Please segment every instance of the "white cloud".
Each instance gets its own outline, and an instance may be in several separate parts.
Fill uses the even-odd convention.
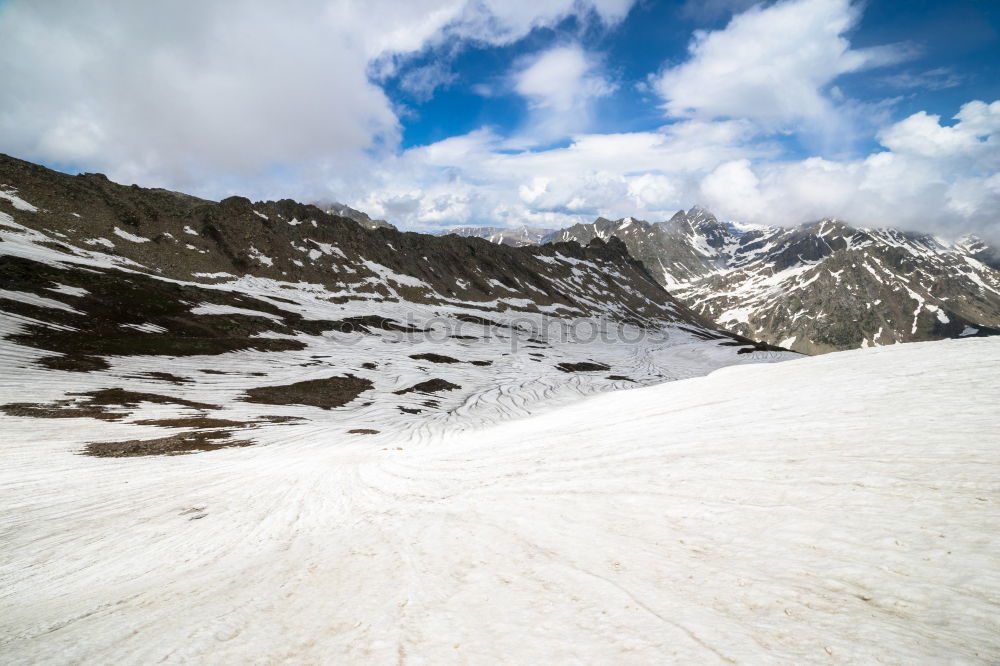
[[[28,159],[71,163],[128,182],[165,186],[214,197],[235,193],[256,197],[334,198],[410,229],[432,230],[462,224],[564,226],[602,216],[663,220],[679,208],[702,202],[726,218],[791,225],[833,214],[859,225],[891,225],[999,234],[995,213],[1000,207],[1000,103],[970,102],[948,123],[923,111],[894,123],[885,119],[887,107],[833,98],[836,77],[903,57],[899,49],[854,50],[846,38],[860,11],[846,0],[788,0],[736,16],[724,30],[697,36],[689,60],[650,81],[676,119],[656,131],[598,134],[589,122],[595,104],[615,86],[601,59],[576,43],[565,43],[518,63],[506,80],[506,91],[522,94],[530,106],[528,122],[511,138],[488,128],[400,152],[398,114],[377,83],[379,77],[402,72],[401,86],[424,96],[451,79],[445,62],[407,71],[405,55],[461,39],[504,45],[540,25],[553,25],[572,13],[609,25],[622,20],[632,0],[538,0],[530,4],[491,0],[434,0],[392,1],[304,0],[288,5],[232,0],[224,5],[186,0],[169,3],[88,2],[12,0],[0,12],[0,139],[4,150]],[[809,128],[852,124],[862,114],[876,127],[883,149],[869,155],[788,160],[773,132],[781,127],[803,135]],[[538,149],[547,141],[566,138],[563,148]],[[483,94],[493,94],[504,82],[498,77]]]
[[[616,86],[603,75],[600,61],[595,55],[586,53],[578,44],[569,44],[550,49],[520,62],[511,76],[513,90],[527,100],[530,112],[528,120],[510,142],[512,148],[552,142],[588,129],[592,119],[593,104],[596,100],[613,92]]]
[[[654,90],[663,98],[665,111],[676,117],[727,118],[749,118],[767,129],[779,129],[804,120],[817,121],[831,114],[833,105],[824,89],[841,74],[896,62],[908,54],[899,47],[881,47],[861,50],[852,48],[845,35],[858,21],[861,9],[847,0],[786,0],[768,7],[756,6],[732,19],[725,29],[712,32],[697,32],[689,48],[691,57],[688,61],[661,73],[653,82]]]
[[[949,236],[971,231],[998,238],[1000,230],[995,211],[1000,207],[1000,101],[989,104],[976,101],[963,105],[953,126],[941,126],[939,117],[919,112],[886,128],[878,134],[886,149],[856,160],[833,161],[816,158],[787,162],[764,162],[755,166],[745,159],[721,165],[702,180],[700,190],[705,203],[723,215],[751,222],[794,224],[827,216],[836,216],[861,226],[893,226],[934,231]]]
[[[751,167],[751,162],[746,159],[738,159],[720,165],[706,176],[700,183],[701,201],[710,208],[729,218],[744,221],[752,221],[766,217],[766,203],[758,188],[759,180]]]
[[[92,2],[9,0],[0,12],[0,140],[4,150],[31,160],[74,164],[128,182],[169,186],[217,197],[233,190],[252,195],[287,194],[295,182],[346,172],[366,151],[394,152],[401,132],[395,109],[373,79],[392,71],[401,56],[438,43],[465,39],[497,45],[518,39],[536,26],[550,25],[572,14],[611,24],[623,18],[633,0],[537,0],[531,4],[489,0],[366,0],[303,0],[289,4],[236,0],[220,3],[185,0],[161,3],[96,0]],[[448,81],[447,71],[412,72],[403,85],[419,97]]]
[[[489,131],[480,131],[407,151],[391,161],[382,163],[374,180],[354,183],[352,205],[410,228],[427,230],[473,223],[555,225],[562,226],[591,220],[598,215],[619,217],[627,215],[648,219],[662,219],[688,203],[701,175],[721,162],[748,155],[754,158],[773,156],[773,148],[745,146],[747,127],[744,123],[690,121],[669,126],[658,131],[617,134],[587,134],[575,136],[569,146],[554,149],[510,151],[510,141]]]
[[[441,63],[432,63],[409,71],[401,77],[400,88],[409,93],[416,101],[421,102],[429,100],[438,88],[446,87],[457,79],[457,75]]]
[[[988,166],[994,169],[1000,167],[996,161],[1000,148],[1000,101],[989,104],[979,101],[973,101],[963,106],[955,118],[958,122],[952,126],[941,126],[939,115],[930,115],[922,111],[912,115],[904,120],[881,131],[878,136],[881,143],[896,153],[927,158],[962,158],[988,161]]]
[[[484,130],[405,152],[384,165],[374,180],[355,183],[352,205],[411,229],[432,230],[467,224],[566,226],[600,217],[630,216],[653,221],[668,218],[675,211],[699,202],[726,219],[790,226],[832,215],[859,226],[892,226],[937,232],[948,237],[971,231],[996,238],[1000,235],[995,212],[1000,206],[1000,128],[997,118],[1000,102],[965,104],[950,127],[931,117],[934,127],[929,129],[921,113],[888,126],[881,133],[886,148],[849,161],[824,159],[781,160],[779,148],[757,141],[751,124],[732,121],[685,121],[651,132],[576,135],[568,147],[511,152],[504,138]],[[962,139],[940,140],[941,133]]]
[[[597,73],[595,64],[578,44],[553,48],[541,54],[515,75],[515,90],[530,101],[533,106],[560,112],[573,111],[591,99],[609,94],[615,87]]]

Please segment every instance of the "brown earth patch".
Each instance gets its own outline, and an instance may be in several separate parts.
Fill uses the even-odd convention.
[[[413,392],[431,393],[441,391],[448,391],[461,389],[461,386],[439,378],[434,378],[394,392],[397,396]]]
[[[149,379],[171,383],[177,385],[192,383],[192,379],[175,375],[167,372],[152,371],[141,374],[138,378]]]
[[[347,430],[348,434],[362,434],[371,435],[378,434],[380,431],[372,429],[360,428],[356,429]]]
[[[372,334],[374,330],[394,331],[415,333],[420,332],[427,332],[423,329],[413,327],[382,316],[374,315],[364,315],[351,317],[332,322],[325,322],[329,329],[343,333],[351,333],[358,332],[368,334]]]
[[[105,370],[110,368],[110,364],[104,359],[100,357],[71,354],[63,356],[54,356],[41,358],[36,361],[37,364],[50,369],[74,372],[88,372]]]
[[[260,416],[257,422],[266,423],[281,423],[298,422],[306,420],[305,418],[294,416],[272,415]]]
[[[251,446],[255,443],[250,440],[232,440],[230,431],[217,430],[187,433],[149,440],[131,440],[115,442],[94,442],[87,444],[83,454],[98,457],[133,457],[157,455],[176,455],[215,450],[223,448]]]
[[[610,366],[604,364],[593,362],[580,362],[576,363],[561,363],[556,366],[560,371],[569,373],[574,372],[579,372],[602,371],[609,370]]]
[[[138,425],[145,425],[170,428],[200,428],[204,429],[213,428],[237,428],[252,425],[252,423],[246,423],[238,422],[226,419],[199,416],[197,417],[186,417],[167,419],[149,419],[139,420],[132,422]]]
[[[160,404],[171,404],[205,410],[221,409],[218,405],[197,402],[179,398],[150,393],[134,392],[119,388],[112,388],[70,395],[84,396],[88,398],[85,404],[95,406],[117,406],[131,408],[137,407],[140,403],[145,402]]]
[[[276,405],[288,405],[295,404],[330,409],[343,406],[355,399],[363,392],[374,387],[370,380],[349,375],[299,382],[285,385],[257,387],[246,391],[243,400],[247,402]]]
[[[435,363],[450,364],[462,362],[457,359],[448,356],[432,353],[423,353],[421,354],[410,355],[410,358],[418,360],[424,360]]]
[[[219,409],[217,405],[196,402],[157,394],[133,392],[118,388],[67,395],[85,398],[84,400],[73,399],[61,400],[50,403],[13,403],[0,406],[0,410],[8,415],[38,418],[93,418],[103,420],[120,420],[128,414],[108,410],[113,407],[134,408],[143,402],[162,404],[172,404],[204,410]]]
[[[14,416],[38,418],[93,418],[103,420],[119,420],[126,415],[106,412],[104,407],[82,406],[71,401],[57,401],[59,402],[45,404],[39,403],[13,403],[0,405],[0,411],[10,416]]]

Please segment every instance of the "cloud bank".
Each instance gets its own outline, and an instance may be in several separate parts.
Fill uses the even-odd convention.
[[[914,46],[893,44],[858,49],[850,43],[864,6],[846,0],[784,0],[767,5],[730,1],[713,3],[711,13],[738,12],[719,30],[694,32],[684,59],[663,65],[643,83],[661,112],[662,126],[644,131],[602,133],[598,107],[631,83],[577,32],[537,51],[523,51],[496,80],[526,107],[525,121],[513,128],[485,127],[427,145],[400,149],[407,111],[385,93],[384,82],[403,71],[398,87],[420,102],[460,80],[445,59],[407,70],[410,57],[431,50],[513,45],[537,28],[554,28],[569,17],[605,32],[623,22],[633,0],[537,0],[531,3],[477,0],[370,0],[299,0],[281,5],[238,0],[223,4],[180,0],[171,3],[93,2],[11,0],[0,8],[0,150],[31,160],[106,173],[116,180],[182,189],[214,198],[236,193],[257,197],[335,198],[409,229],[432,230],[467,224],[563,226],[601,216],[658,220],[697,202],[732,220],[790,225],[832,215],[862,226],[895,225],[953,235],[970,231],[1000,237],[995,214],[1000,198],[1000,101],[967,99],[946,118],[923,111],[892,119],[892,98],[878,106],[849,99],[838,86],[843,77],[879,70],[888,90],[905,90],[919,83],[955,89],[965,78],[944,68],[892,73],[891,66],[915,57]],[[852,143],[860,135],[872,145],[860,154],[829,148]],[[808,148],[805,156],[788,149],[791,138]]]

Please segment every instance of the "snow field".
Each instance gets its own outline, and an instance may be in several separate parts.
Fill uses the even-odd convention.
[[[705,377],[594,396],[542,414],[459,432],[404,432],[390,440],[334,440],[323,424],[279,430],[268,445],[175,457],[99,459],[76,456],[66,425],[10,431],[0,467],[4,542],[0,571],[0,649],[8,663],[554,663],[995,663],[1000,656],[1000,556],[995,546],[999,467],[996,369],[1000,363],[1000,340],[972,339],[858,350],[778,364],[726,368]]]

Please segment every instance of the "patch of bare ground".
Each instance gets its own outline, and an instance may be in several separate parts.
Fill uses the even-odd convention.
[[[608,380],[619,381],[624,381],[635,382],[635,380],[631,378],[626,376],[616,375],[611,375],[607,377]]]
[[[377,430],[364,428],[358,428],[356,429],[347,430],[348,434],[357,434],[372,435],[377,434],[381,431]]]
[[[284,385],[258,387],[247,390],[242,399],[247,402],[276,405],[288,405],[295,404],[330,409],[340,407],[352,401],[365,391],[374,387],[370,380],[349,375],[300,382]]]
[[[71,354],[61,356],[51,356],[38,359],[36,363],[44,367],[55,370],[60,370],[74,372],[88,372],[105,370],[110,368],[110,364],[104,359],[100,357]]]
[[[301,417],[293,416],[271,415],[266,415],[258,418],[257,422],[262,423],[282,423],[299,422],[307,420]]]
[[[87,444],[83,452],[86,455],[101,457],[134,457],[158,455],[177,455],[216,450],[224,448],[249,446],[255,443],[251,440],[236,440],[231,438],[233,432],[225,430],[211,430],[197,432],[185,433],[149,440],[131,440],[115,442],[94,442]]]
[[[247,421],[235,421],[227,419],[206,416],[202,414],[197,416],[160,419],[144,419],[131,422],[135,424],[169,428],[197,428],[202,429],[225,428],[253,428],[265,424],[276,424],[303,421],[301,417],[271,415],[263,416]]]
[[[178,376],[167,372],[152,371],[133,376],[129,378],[143,379],[166,382],[177,385],[188,384],[194,382],[190,378]]]
[[[435,392],[461,389],[461,386],[439,378],[434,378],[394,392],[397,396],[413,392],[431,393]]]
[[[449,364],[460,363],[461,361],[452,357],[434,353],[424,353],[420,354],[410,355],[410,358],[418,360],[424,360],[435,363],[444,364]]]
[[[145,425],[169,428],[200,428],[204,429],[217,428],[237,428],[251,426],[254,422],[247,423],[218,418],[214,418],[203,416],[197,416],[193,417],[185,417],[165,419],[145,419],[132,422],[138,425]]]
[[[373,330],[394,331],[412,333],[422,333],[427,331],[388,318],[376,315],[364,315],[346,318],[338,321],[327,323],[329,330],[345,333],[351,333],[358,332],[372,335]]]
[[[124,417],[124,414],[106,412],[103,406],[87,406],[67,400],[44,404],[40,403],[13,403],[0,405],[0,411],[10,416],[41,418],[91,418],[103,420],[118,420]]]
[[[141,403],[171,404],[203,410],[220,409],[217,405],[196,402],[180,398],[157,394],[134,392],[119,388],[112,388],[77,394],[68,394],[73,398],[46,403],[13,403],[0,405],[0,411],[9,415],[39,418],[93,418],[103,420],[119,420],[127,416],[127,412],[110,411],[111,408],[135,408]]]
[[[140,403],[145,402],[160,404],[171,404],[205,410],[220,409],[218,405],[203,403],[175,397],[143,392],[135,392],[120,388],[112,388],[71,395],[83,396],[88,398],[86,404],[97,406],[115,406],[131,408],[137,407]]]
[[[606,371],[610,369],[610,366],[601,363],[591,362],[579,362],[577,363],[560,363],[556,366],[560,371],[568,373],[575,372]]]
[[[418,360],[424,360],[435,363],[444,364],[464,363],[461,361],[452,357],[434,353],[422,353],[420,354],[410,355],[410,358]],[[492,361],[486,360],[479,361],[467,361],[467,363],[478,366],[487,366],[492,365]]]

